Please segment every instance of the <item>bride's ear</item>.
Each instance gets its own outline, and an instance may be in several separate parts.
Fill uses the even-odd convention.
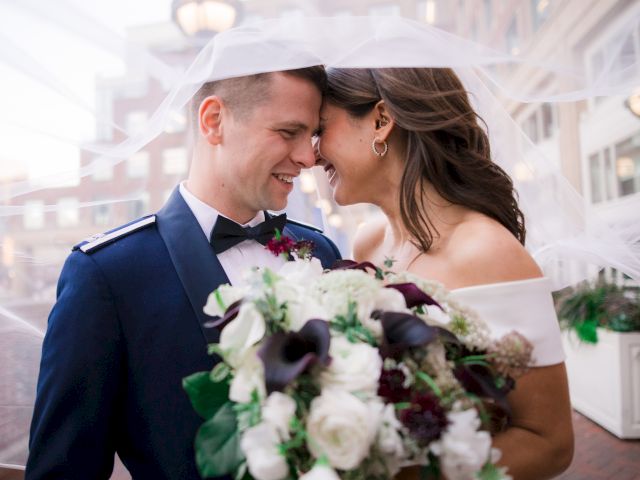
[[[375,106],[373,111],[375,124],[375,137],[381,142],[387,140],[395,125],[395,121],[388,111],[385,104],[384,100],[380,100]]]

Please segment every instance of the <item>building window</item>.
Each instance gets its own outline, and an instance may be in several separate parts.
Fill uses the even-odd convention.
[[[149,197],[148,193],[142,193],[140,197],[136,199],[129,202],[129,218],[134,219],[139,218],[143,216],[148,212],[149,208]]]
[[[609,146],[589,156],[589,167],[591,190],[591,201],[594,203],[640,193],[640,133],[639,133],[613,146]]]
[[[636,134],[635,136],[620,143],[615,146],[616,164],[616,174],[618,182],[618,189],[620,196],[625,196],[640,192],[640,134]]]
[[[44,227],[44,202],[39,200],[35,200],[31,201],[26,201],[24,207],[25,209],[23,217],[23,224],[25,229],[32,230],[40,229]]]
[[[545,139],[552,137],[555,131],[556,124],[555,119],[554,111],[552,105],[548,103],[544,103],[541,108],[540,113],[541,113],[542,129],[542,134]]]
[[[529,115],[522,124],[522,129],[532,141],[535,144],[550,138],[555,134],[557,125],[555,110],[551,104],[544,103]]]
[[[111,204],[106,203],[102,204],[96,205],[93,208],[93,221],[94,225],[99,226],[106,226],[110,224],[111,220]]]
[[[529,116],[524,122],[522,126],[525,133],[531,140],[534,143],[538,143],[540,137],[538,129],[537,111]]]
[[[57,203],[57,223],[59,227],[73,227],[79,225],[79,207],[77,198],[70,197],[60,199]]]
[[[162,154],[163,160],[163,173],[167,175],[184,175],[187,171],[188,167],[187,156],[187,150],[183,147],[165,149]]]
[[[147,176],[149,171],[149,151],[140,151],[135,154],[127,160],[126,170],[128,178],[142,178]]]
[[[92,181],[108,181],[113,179],[113,166],[109,160],[109,159],[103,157],[99,157],[94,160],[93,165],[94,169],[92,175]]]
[[[600,159],[597,153],[589,157],[590,170],[591,184],[591,199],[592,203],[597,203],[601,202],[603,198],[602,185],[602,171]]]
[[[617,197],[617,193],[616,176],[614,171],[613,164],[611,156],[610,149],[607,149],[603,151],[604,157],[604,174],[605,194],[607,201]]]
[[[135,135],[141,133],[147,124],[148,114],[144,111],[134,111],[127,114],[126,118],[126,122],[125,129],[129,135]]]

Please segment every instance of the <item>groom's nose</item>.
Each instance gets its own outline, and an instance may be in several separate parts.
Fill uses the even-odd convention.
[[[316,157],[312,143],[309,141],[301,141],[296,147],[291,156],[292,161],[302,168],[309,168],[313,167],[316,163]]]

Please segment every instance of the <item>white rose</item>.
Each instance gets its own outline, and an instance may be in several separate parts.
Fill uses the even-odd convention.
[[[289,396],[279,392],[273,392],[267,399],[262,411],[262,421],[273,426],[278,433],[281,440],[285,441],[290,439],[290,423],[295,414],[296,408],[296,402]]]
[[[371,445],[375,439],[380,421],[381,412],[380,404],[376,402],[366,403],[348,392],[333,390],[324,390],[321,395],[317,397],[312,401],[309,415],[306,426],[308,435],[307,444],[310,451],[316,458],[326,456],[331,466],[338,469],[348,470],[356,468],[369,453]]]
[[[262,361],[257,355],[258,347],[253,347],[246,351],[234,373],[234,377],[230,386],[229,398],[233,401],[239,403],[247,403],[251,401],[251,394],[256,389],[261,399],[266,396],[266,391],[264,375],[264,367]]]
[[[287,310],[287,317],[289,324],[289,329],[292,331],[299,331],[310,319],[319,319],[328,320],[330,317],[325,308],[313,298],[307,295],[300,294],[297,299],[288,303]]]
[[[382,452],[400,458],[406,455],[403,442],[399,432],[403,428],[395,413],[395,408],[393,404],[386,404],[383,411],[381,424],[378,436],[378,444]]]
[[[379,449],[384,455],[384,460],[390,474],[394,475],[399,472],[402,462],[407,456],[402,438],[399,433],[402,428],[400,421],[396,417],[394,405],[388,404],[384,406],[381,424],[379,429],[377,441]]]
[[[476,409],[448,413],[447,417],[450,423],[440,440],[431,445],[432,452],[439,456],[442,470],[448,480],[468,480],[476,478],[476,474],[490,458],[491,452],[491,438],[489,433],[485,431],[478,431],[480,424]]]
[[[288,466],[285,457],[280,454],[278,450],[279,440],[278,435],[274,427],[265,423],[261,423],[246,430],[242,435],[240,446],[246,458],[249,471],[256,480],[281,480],[287,477],[289,472]]]
[[[330,347],[331,364],[321,371],[320,378],[320,383],[323,389],[329,388],[343,390],[354,393],[359,392],[374,396],[378,389],[378,383],[383,363],[377,349],[365,343],[352,343],[343,337],[332,337]]]
[[[348,306],[350,301],[354,302],[358,305],[366,303],[371,304],[370,299],[374,297],[379,289],[382,288],[377,280],[368,274],[358,270],[336,270],[323,275],[317,279],[311,289],[313,294],[320,304],[324,306],[332,318],[336,315],[345,315],[348,310]],[[360,312],[358,310],[359,318],[362,319]],[[367,308],[368,314],[370,314],[370,308]]]
[[[247,288],[232,286],[228,284],[223,284],[208,296],[206,304],[203,309],[204,313],[210,316],[223,316],[226,310],[230,305],[243,298],[247,292]]]
[[[275,285],[275,296],[279,303],[287,303],[287,309],[286,317],[291,331],[298,331],[306,324],[308,320],[316,318],[325,319],[329,318],[327,311],[316,299],[308,295],[307,290],[303,284],[297,284],[287,280],[279,280]],[[287,262],[290,263],[302,263],[300,262]]]
[[[219,343],[220,347],[225,354],[225,360],[233,367],[238,367],[240,361],[248,349],[260,341],[264,336],[266,332],[266,325],[262,316],[253,303],[243,303],[240,308],[237,317],[225,326],[221,333]]]
[[[299,480],[340,480],[340,478],[337,474],[334,469],[327,465],[315,465],[310,471],[299,477]]]
[[[277,271],[279,276],[286,279],[287,281],[301,285],[307,285],[312,281],[322,275],[323,269],[321,262],[318,258],[313,257],[309,260],[299,260],[287,262]]]

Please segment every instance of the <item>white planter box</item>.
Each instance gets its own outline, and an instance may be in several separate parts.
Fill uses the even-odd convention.
[[[580,342],[574,332],[563,332],[563,338],[572,404],[574,408],[620,438],[640,438],[640,333],[618,333],[598,328],[598,343],[594,345]]]

